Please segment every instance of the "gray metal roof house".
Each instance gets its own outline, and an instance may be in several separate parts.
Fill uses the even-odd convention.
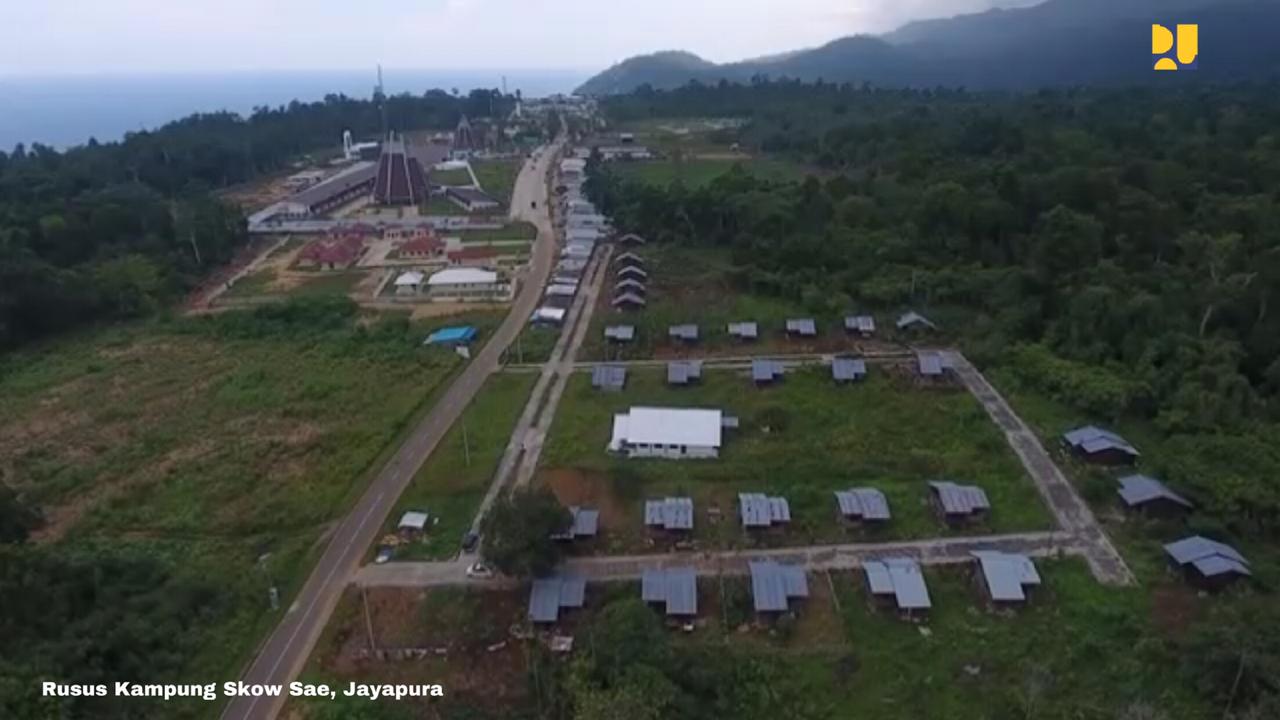
[[[920,328],[926,328],[936,330],[936,325],[920,314],[914,311],[909,311],[900,315],[896,323],[896,327],[900,330],[904,330]]]
[[[627,266],[632,266],[643,267],[645,261],[640,256],[632,252],[625,252],[618,255],[613,261],[615,266],[620,268]]]
[[[634,265],[627,265],[617,270],[615,277],[619,280],[631,279],[642,282],[646,282],[648,278],[648,273],[641,267]]]
[[[677,361],[668,363],[667,368],[667,381],[669,385],[682,386],[687,385],[701,378],[702,365],[701,361]]]
[[[941,378],[953,367],[950,357],[944,353],[935,351],[921,351],[917,353],[918,371],[921,376],[927,378]]]
[[[873,560],[863,563],[870,593],[878,600],[891,602],[901,614],[909,616],[927,611],[931,608],[931,601],[924,578],[919,565],[915,560],[908,558],[888,558],[880,560]]]
[[[699,327],[695,324],[682,324],[669,326],[668,331],[669,339],[682,341],[688,343],[696,342],[699,338]]]
[[[592,386],[597,389],[616,392],[622,390],[625,385],[627,373],[625,366],[598,365],[593,368],[592,377]]]
[[[617,242],[621,245],[632,246],[645,245],[647,241],[643,237],[633,233],[627,233],[618,238]]]
[[[936,509],[949,521],[962,521],[981,516],[990,511],[991,505],[984,491],[979,487],[967,485],[960,485],[947,481],[931,481],[929,485],[933,491],[933,498]]]
[[[777,613],[789,611],[790,600],[810,597],[804,568],[796,565],[781,564],[773,561],[750,561],[749,566],[751,579],[754,609],[759,613]]]
[[[641,589],[642,600],[647,603],[653,603],[662,605],[667,616],[688,617],[697,615],[697,579],[695,570],[689,566],[681,568],[651,569],[643,571]]]
[[[669,531],[673,530],[688,531],[693,529],[694,512],[692,499],[687,497],[669,497],[661,500],[646,500],[644,509],[646,526],[652,528],[659,528]]]
[[[1018,604],[1027,601],[1026,588],[1041,585],[1041,579],[1035,566],[1031,559],[1025,555],[989,550],[971,552],[977,561],[983,578],[986,594],[994,604]]]
[[[758,338],[758,324],[755,322],[745,321],[743,322],[729,323],[727,327],[727,331],[730,336],[742,340],[754,340]]]
[[[1118,493],[1123,504],[1129,509],[1163,515],[1174,515],[1184,513],[1194,507],[1190,501],[1168,488],[1163,482],[1145,475],[1133,475],[1119,479]]]
[[[585,578],[569,576],[554,576],[548,578],[533,580],[528,609],[528,618],[535,623],[545,624],[557,622],[561,609],[583,608],[585,599]]]
[[[783,525],[791,521],[791,516],[789,504],[785,498],[768,496],[761,493],[739,493],[740,515],[743,527],[748,529],[759,528],[769,528],[775,525]]]
[[[784,368],[780,362],[773,360],[756,358],[752,361],[751,372],[753,382],[757,384],[767,384],[773,382],[784,374]]]
[[[1076,454],[1089,462],[1107,465],[1133,464],[1139,458],[1140,454],[1137,449],[1116,433],[1091,425],[1071,430],[1063,435],[1064,444]]]
[[[1242,577],[1252,576],[1248,561],[1233,547],[1201,536],[1192,536],[1163,546],[1165,551],[1175,565],[1183,569],[1193,584],[1211,589],[1218,589]]]
[[[869,315],[858,315],[844,317],[844,326],[847,332],[855,332],[860,334],[865,337],[874,334],[876,328],[874,317]]]
[[[599,511],[595,509],[583,508],[576,506],[571,506],[569,510],[574,521],[565,532],[554,534],[552,538],[558,540],[572,540],[595,537],[598,533]]]
[[[816,324],[814,320],[809,318],[786,319],[785,329],[788,335],[803,337],[815,337],[817,334]]]
[[[865,360],[858,358],[835,357],[832,362],[831,369],[833,379],[838,383],[854,382],[866,376],[867,368]]]
[[[627,292],[632,292],[638,295],[645,295],[647,291],[646,285],[642,281],[631,278],[620,279],[614,287],[614,294],[621,294]]]
[[[635,327],[630,325],[616,325],[614,326],[607,326],[604,331],[604,337],[608,340],[620,343],[628,343],[633,341],[635,336]]]
[[[852,488],[844,491],[835,491],[835,495],[840,514],[844,518],[851,521],[878,522],[888,521],[891,517],[888,501],[882,492],[874,488]]]
[[[619,295],[613,299],[612,304],[615,308],[644,308],[647,304],[645,298],[631,291],[627,291]]]

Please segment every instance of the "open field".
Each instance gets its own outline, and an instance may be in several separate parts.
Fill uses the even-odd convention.
[[[599,506],[602,512],[602,545],[611,552],[647,549],[642,520],[643,499],[674,494],[693,496],[696,508],[694,539],[702,547],[733,548],[753,545],[794,545],[852,541],[860,536],[840,526],[832,491],[860,485],[876,486],[886,494],[895,517],[890,526],[867,536],[880,539],[923,538],[966,532],[1008,532],[1050,529],[1050,516],[1013,453],[974,398],[961,388],[914,388],[909,377],[875,364],[867,381],[844,389],[833,385],[824,367],[791,371],[778,387],[755,389],[744,372],[707,370],[699,386],[669,389],[663,369],[631,369],[624,392],[606,393],[591,388],[589,373],[579,373],[570,380],[542,455],[539,476],[567,503]],[[742,429],[727,431],[720,459],[700,461],[628,460],[611,457],[606,451],[613,414],[634,405],[720,408],[741,419]],[[964,530],[951,530],[935,518],[927,504],[929,479],[976,483],[987,491],[994,508],[989,520]],[[794,521],[787,533],[747,539],[738,523],[736,494],[740,492],[764,492],[788,497]]]
[[[517,340],[509,349],[505,359],[507,363],[543,363],[550,359],[552,351],[562,332],[559,328],[552,328],[529,325],[522,331]]]
[[[527,641],[512,637],[509,630],[524,621],[526,595],[519,590],[494,591],[441,588],[424,592],[392,589],[369,589],[367,595],[370,622],[366,625],[365,606],[360,592],[354,587],[347,589],[321,639],[302,679],[345,687],[349,681],[388,683],[442,683],[447,694],[444,700],[359,701],[331,716],[333,701],[295,702],[290,706],[310,718],[323,711],[326,717],[360,717],[380,720],[413,717],[437,718],[446,710],[494,713],[520,705],[527,696]],[[372,625],[376,647],[392,651],[410,649],[428,649],[427,657],[381,660],[370,657],[368,628]],[[471,717],[498,717],[486,714]]]
[[[827,302],[815,308],[777,298],[740,291],[734,278],[738,270],[727,253],[701,248],[687,248],[671,245],[654,245],[634,251],[644,259],[649,278],[646,308],[638,311],[622,311],[611,308],[613,274],[605,279],[606,292],[602,292],[579,357],[588,360],[602,360],[848,352],[901,349],[900,345],[887,344],[896,339],[905,341],[917,339],[897,336],[892,324],[896,315],[878,311],[876,339],[865,340],[845,334],[842,317],[860,309]],[[789,339],[785,332],[785,320],[800,317],[814,318],[820,335],[811,339]],[[667,339],[670,325],[695,322],[700,328],[700,341],[691,347]],[[757,321],[761,337],[753,343],[743,343],[727,335],[727,323],[741,321]],[[604,327],[617,324],[636,326],[636,341],[620,346],[607,344],[603,338]]]
[[[733,146],[739,130],[726,126],[736,121],[731,119],[655,118],[622,123],[616,130],[620,132],[629,132],[635,135],[636,144],[645,145],[666,154],[702,155],[722,155],[734,152]]]
[[[165,663],[184,677],[233,677],[260,635],[279,618],[266,606],[267,577],[280,585],[283,607],[303,577],[323,532],[363,488],[363,480],[448,381],[461,361],[449,350],[420,348],[422,329],[393,320],[382,322],[324,311],[271,307],[257,313],[235,312],[163,323],[132,325],[81,336],[6,357],[0,377],[0,397],[6,410],[0,421],[0,470],[8,483],[43,510],[48,525],[35,536],[35,542],[59,554],[143,555],[173,573],[211,583],[212,610],[173,630],[192,650]],[[212,706],[173,707],[171,717],[207,716]],[[140,606],[131,611],[143,623],[151,610]]]
[[[476,161],[472,163],[472,168],[482,189],[506,207],[510,205],[516,180],[524,161],[520,159],[506,159],[504,160],[494,160]]]
[[[1040,561],[1043,585],[1034,591],[1030,605],[1013,614],[987,610],[968,567],[925,570],[934,609],[925,621],[912,624],[873,606],[861,573],[809,574],[810,599],[799,603],[796,620],[776,625],[758,623],[750,608],[750,583],[744,578],[701,577],[699,584],[699,619],[692,634],[669,633],[668,673],[689,692],[711,688],[737,697],[732,678],[740,673],[759,678],[798,718],[873,717],[882,720],[1023,718],[1120,718],[1129,708],[1146,704],[1180,720],[1200,720],[1215,716],[1196,700],[1176,670],[1177,660],[1165,642],[1181,631],[1142,590],[1099,587],[1081,561]],[[528,706],[532,700],[514,688],[529,672],[533,642],[513,639],[506,629],[523,621],[528,586],[515,590],[369,590],[371,618],[378,647],[443,647],[446,654],[418,660],[377,661],[366,659],[367,635],[359,594],[350,590],[326,634],[308,676],[338,683],[444,681],[451,691],[448,699],[423,710],[428,717],[458,705],[497,714]],[[592,654],[586,630],[610,604],[638,596],[638,583],[587,586],[587,608],[566,614],[556,630],[576,637],[575,657]],[[1208,601],[1175,587],[1176,602],[1200,605]]]
[[[460,169],[440,170],[432,170],[430,173],[430,182],[435,185],[456,186],[472,186],[472,175],[465,169],[459,168]]]
[[[803,166],[787,160],[760,157],[736,159],[714,157],[692,157],[647,161],[619,162],[612,165],[621,175],[647,184],[664,186],[678,181],[689,187],[701,187],[730,172],[740,171],[759,179],[779,182],[798,181],[813,173]]]
[[[492,375],[462,417],[448,432],[401,497],[386,523],[385,532],[393,534],[401,514],[410,510],[427,511],[435,523],[423,539],[400,546],[396,552],[396,559],[444,559],[455,554],[493,477],[517,420],[537,378],[535,374],[499,374]]]

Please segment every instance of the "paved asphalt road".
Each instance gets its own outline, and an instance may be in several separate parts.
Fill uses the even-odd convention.
[[[538,226],[538,236],[529,269],[510,314],[483,349],[458,376],[453,384],[380,472],[331,537],[327,547],[295,599],[240,680],[248,684],[288,683],[300,673],[311,651],[362,556],[372,544],[391,509],[416,472],[497,366],[502,354],[522,330],[537,304],[554,260],[555,242],[547,210],[546,174],[559,145],[538,151],[536,159],[527,161],[518,178],[512,200],[512,217],[533,222]],[[269,698],[235,698],[225,706],[221,716],[224,720],[263,720],[275,717],[285,702],[285,697]]]

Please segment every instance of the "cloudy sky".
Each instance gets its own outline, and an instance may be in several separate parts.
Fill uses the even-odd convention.
[[[241,70],[319,70],[365,68],[379,62],[391,68],[450,69],[599,69],[631,55],[665,49],[688,49],[714,61],[735,60],[815,45],[848,34],[886,32],[911,19],[946,16],[990,7],[1033,4],[1035,0],[357,0],[14,0],[5,4],[0,32],[0,74],[124,73]]]

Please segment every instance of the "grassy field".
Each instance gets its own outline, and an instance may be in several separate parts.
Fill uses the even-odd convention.
[[[224,297],[233,298],[260,297],[300,297],[345,296],[352,292],[360,282],[369,276],[366,272],[356,270],[335,272],[316,272],[291,276],[283,282],[279,282],[280,278],[276,270],[269,268],[263,268],[247,275],[232,285]]]
[[[421,207],[421,214],[428,216],[463,216],[471,214],[465,209],[442,196],[433,196]]]
[[[440,170],[433,170],[430,174],[430,182],[435,185],[458,186],[471,186],[473,181],[470,173],[465,169],[460,169]]]
[[[213,317],[129,326],[80,336],[6,357],[0,370],[0,463],[8,482],[42,509],[49,523],[35,541],[63,553],[130,552],[153,556],[175,570],[216,581],[219,613],[196,623],[203,631],[199,654],[174,660],[188,677],[233,677],[260,636],[280,618],[266,606],[267,575],[281,585],[284,608],[318,550],[317,539],[364,488],[364,480],[451,377],[460,361],[451,351],[419,348],[420,328],[373,323],[357,329],[352,319],[302,324],[290,321],[258,322],[245,312]],[[173,706],[168,717],[209,716],[215,706]],[[147,608],[130,610],[145,621]]]
[[[794,162],[771,158],[729,159],[692,157],[687,159],[668,159],[651,161],[615,163],[612,167],[617,168],[622,175],[648,184],[665,186],[678,181],[690,187],[701,187],[736,169],[760,179],[781,182],[802,180],[811,173],[807,168]]]
[[[727,253],[703,248],[688,248],[671,245],[654,245],[636,251],[645,259],[649,277],[646,309],[637,312],[616,310],[609,305],[612,292],[602,292],[579,356],[587,360],[758,355],[823,352],[828,353],[886,349],[884,342],[917,338],[895,338],[892,313],[878,312],[876,342],[847,336],[843,328],[843,315],[860,310],[829,299],[813,307],[775,297],[742,292],[735,281],[736,268]],[[790,340],[785,333],[785,320],[798,317],[814,318],[820,337],[806,340]],[[668,340],[668,326],[684,323],[698,323],[701,332],[699,344],[692,348]],[[603,336],[605,326],[625,323],[637,327],[636,340],[627,346],[607,345]],[[728,322],[756,321],[761,335],[757,342],[745,344],[727,335]],[[613,276],[605,280],[605,288],[612,291]]]
[[[642,500],[674,493],[693,496],[696,508],[695,539],[707,546],[736,547],[759,541],[775,544],[803,544],[852,540],[857,537],[838,524],[833,490],[870,484],[886,493],[895,518],[876,538],[921,538],[965,532],[1006,532],[1050,529],[1050,518],[1034,487],[1000,433],[974,399],[961,388],[916,389],[907,378],[891,376],[885,366],[873,365],[868,380],[854,387],[835,388],[824,367],[791,371],[779,387],[755,390],[743,371],[707,371],[700,386],[669,389],[662,369],[631,370],[625,392],[605,393],[591,389],[589,375],[581,372],[570,380],[543,452],[540,475],[567,502],[600,506],[605,544],[611,551],[643,549]],[[613,414],[634,405],[717,407],[741,418],[742,428],[728,433],[719,459],[707,461],[621,460],[606,454]],[[995,507],[989,521],[965,530],[949,530],[936,519],[927,505],[927,481],[942,478],[983,486]],[[737,523],[738,492],[765,492],[788,497],[794,521],[786,535],[747,541]],[[709,519],[710,509],[719,508],[720,522]]]
[[[482,189],[500,202],[506,207],[510,205],[515,184],[524,160],[516,159],[500,160],[476,161],[472,166]]]
[[[530,325],[526,327],[519,336],[517,341],[511,345],[505,358],[506,363],[542,363],[548,361],[561,332],[558,328],[539,327]]]
[[[401,497],[386,523],[386,532],[393,533],[402,513],[411,510],[427,511],[436,523],[423,540],[400,546],[396,554],[397,559],[442,559],[453,556],[493,478],[514,426],[537,378],[535,374],[500,374],[492,376],[464,413],[462,419],[451,428]]]

